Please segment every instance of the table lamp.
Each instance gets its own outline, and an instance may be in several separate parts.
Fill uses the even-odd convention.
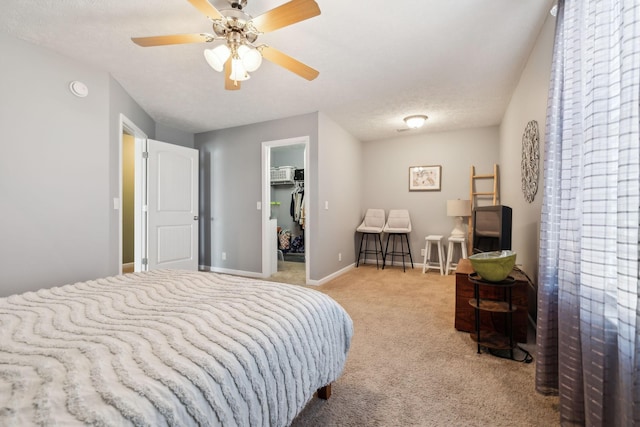
[[[459,199],[455,200],[447,200],[447,216],[454,217],[456,218],[455,226],[451,233],[451,237],[465,237],[466,233],[464,229],[463,222],[463,217],[467,217],[471,216],[471,205],[470,200],[462,200]]]

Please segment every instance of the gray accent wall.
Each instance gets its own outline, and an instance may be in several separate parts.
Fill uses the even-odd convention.
[[[117,274],[118,270],[118,211],[113,210],[113,198],[118,196],[119,113],[124,111],[141,128],[152,135],[153,126],[145,130],[146,122],[153,123],[109,74],[32,44],[0,33],[0,49],[8,59],[0,69],[0,118],[3,154],[0,158],[0,296]],[[89,94],[86,98],[78,98],[69,91],[69,83],[74,80],[82,81],[88,86]]]
[[[255,206],[261,199],[262,184],[261,173],[261,158],[262,142],[309,136],[310,164],[305,173],[305,189],[311,187],[312,198],[306,199],[310,220],[310,233],[307,248],[311,281],[320,281],[353,262],[353,224],[359,215],[359,197],[361,192],[360,143],[322,113],[312,113],[299,116],[199,134],[195,136],[196,146],[200,151],[201,177],[201,231],[200,264],[209,267],[261,274],[261,249],[262,223],[261,212]],[[338,261],[338,252],[343,252],[342,261]],[[324,201],[328,202],[329,209],[324,209]],[[227,260],[222,260],[223,251]]]
[[[384,209],[387,216],[390,209],[409,209],[412,226],[410,241],[414,263],[423,263],[419,250],[425,247],[425,237],[430,234],[441,235],[448,238],[454,226],[454,218],[448,217],[446,210],[447,200],[461,199],[468,200],[470,196],[470,176],[471,166],[475,166],[476,172],[481,174],[492,173],[494,164],[499,162],[499,127],[488,127],[447,132],[409,135],[405,134],[396,138],[363,143],[363,159],[362,163],[364,189],[362,199],[362,218],[367,208],[375,208]],[[438,165],[442,166],[440,191],[409,191],[409,167]],[[482,192],[487,189],[479,188]]]
[[[109,134],[109,164],[108,168],[109,184],[109,198],[107,206],[109,213],[109,268],[110,274],[117,274],[121,261],[118,257],[120,240],[119,233],[119,223],[120,211],[113,209],[113,198],[118,197],[120,189],[119,165],[121,128],[120,121],[122,115],[135,124],[149,138],[155,138],[155,123],[147,113],[133,100],[119,83],[113,77],[109,76],[109,98],[108,102],[109,108],[108,122]]]
[[[175,129],[165,125],[158,123],[155,127],[155,139],[160,141],[182,146],[189,148],[195,148],[195,135],[192,133]]]
[[[310,141],[312,169],[317,169],[317,152],[318,136],[317,113],[313,113],[280,120],[269,121],[238,127],[208,132],[195,135],[195,146],[200,152],[200,266],[255,273],[262,273],[262,215],[256,204],[262,200],[262,142],[285,139],[302,136],[309,136]],[[226,253],[226,260],[222,259],[222,253]]]
[[[537,284],[540,221],[544,186],[543,169],[547,102],[551,71],[552,53],[556,19],[549,14],[531,53],[507,109],[500,128],[500,160],[503,172],[509,179],[503,180],[502,193],[504,202],[513,208],[512,248],[517,252],[517,262],[532,279]],[[522,135],[529,120],[538,121],[540,154],[538,191],[532,203],[528,203],[524,198],[521,187],[521,171]]]
[[[361,221],[361,202],[364,185],[363,174],[363,144],[348,133],[325,114],[319,113],[318,175],[316,196],[312,208],[313,218],[317,219],[318,226],[313,230],[312,249],[312,279],[324,279],[355,263],[354,231]],[[343,258],[339,261],[339,253]]]
[[[6,58],[0,72],[0,123],[3,153],[0,157],[0,280],[2,296],[109,274],[109,141],[108,122],[109,76],[105,73],[73,62],[57,54],[0,34],[0,50]],[[69,82],[79,79],[89,87],[89,96],[80,99],[69,92]]]
[[[322,283],[355,263],[358,238],[354,232],[367,208],[409,209],[413,224],[411,243],[415,263],[421,263],[420,251],[428,234],[450,235],[454,219],[446,216],[447,199],[468,199],[470,166],[475,165],[478,173],[490,173],[494,163],[500,164],[501,202],[514,208],[513,248],[519,253],[518,261],[530,275],[536,277],[539,225],[543,185],[542,176],[537,197],[532,205],[525,202],[520,189],[521,136],[527,121],[534,119],[539,122],[541,158],[543,153],[546,104],[555,18],[548,18],[528,61],[500,126],[438,133],[402,134],[396,138],[361,143],[321,112],[194,135],[156,123],[110,74],[48,50],[0,33],[0,49],[8,59],[0,69],[0,123],[3,153],[0,157],[0,296],[117,274],[119,267],[119,210],[113,209],[114,198],[119,196],[120,117],[122,113],[149,137],[200,149],[200,265],[261,274],[262,215],[255,205],[261,201],[261,142],[309,136],[310,164],[304,176],[313,196],[307,203],[311,224],[308,249],[311,282]],[[442,165],[442,189],[436,192],[409,192],[408,171],[409,166]],[[69,92],[69,82],[79,79],[89,87],[89,96],[80,99]]]

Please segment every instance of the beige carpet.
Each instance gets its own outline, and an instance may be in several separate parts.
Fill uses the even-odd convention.
[[[305,263],[301,262],[285,261],[278,260],[278,271],[271,276],[269,280],[277,282],[304,285],[306,282],[306,276]]]
[[[433,271],[423,275],[420,267],[403,273],[399,266],[377,271],[374,265],[364,265],[320,287],[312,287],[330,295],[344,307],[353,319],[355,332],[344,374],[332,385],[332,397],[327,401],[314,398],[294,422],[294,426],[558,426],[557,397],[547,397],[537,394],[534,389],[535,363],[527,364],[478,353],[468,334],[454,330],[455,276],[441,276]]]

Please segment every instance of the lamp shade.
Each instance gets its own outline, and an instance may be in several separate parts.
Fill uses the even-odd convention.
[[[471,216],[471,207],[470,200],[463,200],[457,199],[459,200],[447,200],[447,216],[458,217],[466,217]]]
[[[455,224],[454,228],[451,233],[451,237],[462,238],[465,236],[465,231],[462,222],[463,217],[467,217],[471,215],[471,205],[470,200],[461,200],[447,200],[447,216],[456,217]]]
[[[229,77],[230,80],[237,81],[244,81],[249,79],[250,77],[243,65],[241,60],[233,58],[232,63],[231,75]]]
[[[262,60],[262,56],[258,50],[254,48],[245,45],[241,45],[238,49],[238,55],[242,61],[244,67],[247,72],[251,72],[256,71],[260,67]]]
[[[223,70],[225,62],[226,62],[230,55],[230,49],[225,45],[220,45],[215,48],[211,49],[204,49],[204,55],[207,62],[213,69],[219,72]]]

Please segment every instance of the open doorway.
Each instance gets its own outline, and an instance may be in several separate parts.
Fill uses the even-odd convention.
[[[139,161],[142,155],[147,135],[125,116],[120,114],[120,178],[119,186],[120,190],[119,199],[120,216],[119,221],[119,247],[120,273],[144,271],[144,242],[146,238],[146,225],[142,206],[147,195],[142,194],[144,189],[142,179],[145,172],[143,163]]]
[[[122,206],[121,214],[122,226],[122,254],[121,263],[122,273],[130,273],[135,271],[135,170],[135,137],[125,132],[122,135]]]
[[[120,161],[120,185],[119,202],[114,204],[120,210],[119,233],[119,246],[120,272],[138,272],[156,268],[198,270],[198,203],[198,150],[150,139],[122,114],[121,116]]]
[[[308,136],[283,140],[263,142],[263,220],[263,276],[278,281],[297,284],[306,284],[309,279],[309,211],[310,189],[309,182]]]

